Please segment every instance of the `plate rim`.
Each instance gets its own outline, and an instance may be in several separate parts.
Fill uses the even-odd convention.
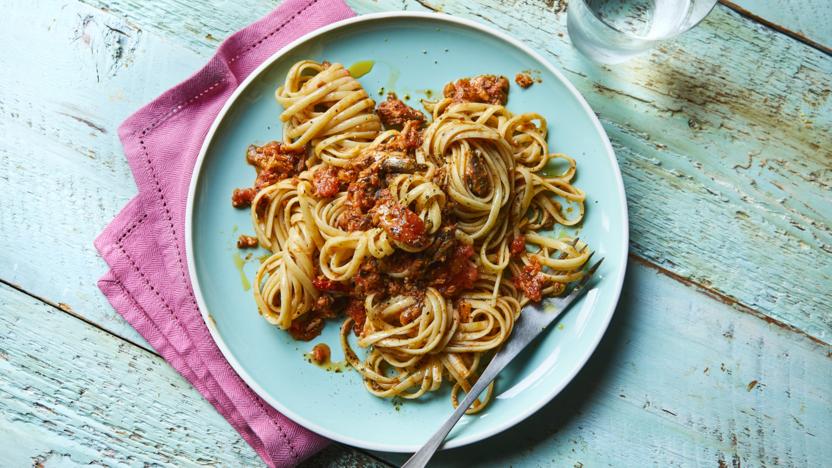
[[[465,446],[485,439],[509,429],[535,413],[558,395],[575,377],[594,353],[608,328],[619,302],[626,270],[629,239],[629,221],[626,195],[620,168],[607,134],[595,113],[578,90],[557,68],[541,55],[519,40],[499,30],[475,21],[442,13],[428,12],[390,11],[360,15],[337,21],[307,33],[282,47],[252,71],[237,87],[223,105],[205,136],[192,173],[189,185],[185,216],[185,245],[187,265],[192,287],[202,319],[215,343],[232,368],[249,387],[275,409],[299,425],[328,439],[364,449],[398,453],[416,452],[421,445],[385,444],[353,438],[348,435],[331,431],[317,425],[277,401],[246,372],[226,344],[211,318],[199,284],[193,252],[193,225],[194,205],[196,190],[206,155],[217,130],[231,107],[250,84],[267,68],[299,45],[333,30],[358,23],[400,18],[415,18],[436,20],[470,28],[494,37],[519,49],[538,62],[556,77],[576,99],[586,113],[602,140],[606,155],[613,169],[616,191],[619,197],[619,207],[625,229],[619,246],[624,253],[624,260],[609,280],[615,282],[613,305],[604,318],[602,328],[591,344],[577,360],[578,364],[569,370],[567,378],[554,387],[539,401],[517,412],[514,416],[480,432],[467,435],[463,432],[444,444],[442,450]]]

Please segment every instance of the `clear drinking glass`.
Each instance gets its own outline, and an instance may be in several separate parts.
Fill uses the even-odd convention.
[[[716,0],[570,0],[568,4],[567,25],[570,37],[575,47],[585,55],[594,60],[604,63],[620,63],[653,47],[660,41],[675,37],[697,25],[714,7]]]

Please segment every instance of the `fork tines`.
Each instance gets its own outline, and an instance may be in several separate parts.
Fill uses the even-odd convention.
[[[576,289],[584,286],[598,269],[604,260],[605,258],[603,257],[600,259],[589,268],[576,287]],[[590,254],[587,260],[587,264],[595,253],[593,250]]]

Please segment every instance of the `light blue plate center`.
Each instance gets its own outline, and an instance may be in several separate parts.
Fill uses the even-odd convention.
[[[422,444],[451,411],[448,389],[401,405],[369,395],[356,372],[332,373],[310,364],[303,358],[316,342],[329,343],[336,361],[344,358],[337,339],[340,322],[328,323],[322,335],[310,343],[296,341],[258,316],[251,290],[245,291],[233,258],[237,250],[233,242],[240,233],[253,234],[248,211],[231,208],[230,198],[233,188],[251,186],[255,171],[243,159],[247,145],[281,139],[281,126],[278,120],[281,109],[272,96],[292,64],[301,59],[328,60],[346,65],[373,59],[375,67],[359,80],[373,98],[380,99],[379,90],[394,91],[417,107],[428,91],[437,96],[446,82],[461,77],[486,73],[506,75],[512,82],[508,106],[512,112],[536,112],[548,119],[550,151],[567,153],[578,160],[577,186],[587,192],[587,214],[579,235],[606,260],[599,275],[604,279],[555,326],[516,361],[497,381],[497,398],[480,415],[464,418],[451,435],[449,446],[468,444],[511,426],[550,400],[577,372],[597,345],[615,308],[626,261],[627,215],[620,175],[602,129],[579,97],[541,62],[516,45],[471,26],[432,17],[386,17],[350,23],[301,43],[263,70],[238,96],[222,119],[207,148],[195,187],[191,224],[193,230],[192,251],[198,289],[230,361],[247,382],[270,403],[296,421],[324,435],[352,445],[387,451],[412,451]],[[543,80],[524,91],[513,82],[514,74],[528,69]],[[243,269],[250,282],[264,251],[256,251]]]

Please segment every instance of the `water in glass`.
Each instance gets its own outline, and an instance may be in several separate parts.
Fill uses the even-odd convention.
[[[582,53],[597,61],[605,63],[616,63],[624,61],[653,47],[660,41],[674,37],[689,29],[699,23],[715,5],[716,0],[571,0],[568,5],[567,27],[572,42]]]

